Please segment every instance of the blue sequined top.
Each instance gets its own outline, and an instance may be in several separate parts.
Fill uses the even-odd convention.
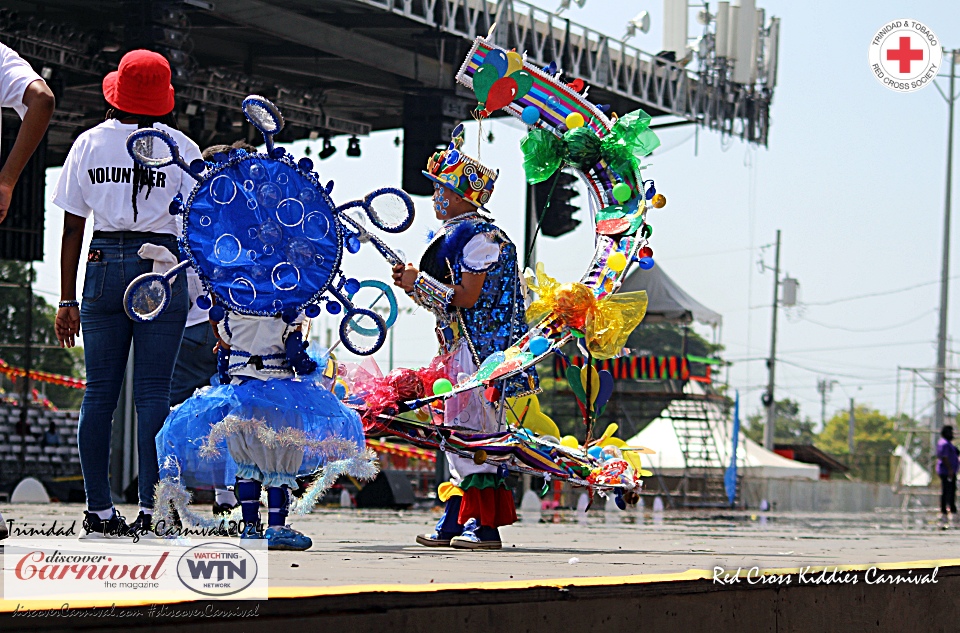
[[[478,217],[472,217],[461,222],[448,223],[427,249],[420,267],[446,283],[461,284],[463,272],[486,273],[479,300],[470,308],[455,308],[448,323],[438,318],[438,328],[442,330],[445,352],[450,351],[459,339],[461,330],[465,332],[472,355],[477,365],[493,353],[505,350],[528,331],[525,319],[525,299],[522,287],[515,245],[499,227]],[[475,236],[484,232],[501,247],[498,260],[483,270],[473,270],[464,264],[463,247]],[[539,380],[535,369],[531,368],[525,372],[507,380],[506,397],[514,397],[539,391]]]

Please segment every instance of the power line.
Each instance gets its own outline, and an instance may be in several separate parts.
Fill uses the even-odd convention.
[[[844,326],[832,325],[820,322],[809,318],[805,316],[799,316],[800,320],[804,321],[829,329],[839,330],[848,332],[861,333],[887,331],[903,327],[927,317],[937,310],[932,309],[924,312],[917,316],[905,321],[893,325],[871,328],[851,328]]]
[[[815,302],[804,302],[803,305],[810,306],[823,306],[836,304],[860,299],[884,296],[905,292],[927,286],[939,284],[940,280],[926,282],[893,290],[869,293],[827,301]],[[960,276],[952,276],[950,280],[960,278]]]

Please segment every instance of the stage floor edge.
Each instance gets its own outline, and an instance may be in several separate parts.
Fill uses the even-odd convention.
[[[714,581],[714,570],[693,569],[682,573],[544,579],[539,581],[271,588],[269,601],[118,602],[111,614],[71,619],[53,616],[62,605],[61,601],[0,602],[1,619],[24,618],[19,623],[37,631],[91,631],[133,626],[139,630],[226,631],[237,633],[272,623],[306,625],[309,629],[343,627],[344,631],[498,631],[546,631],[654,629],[691,633],[726,630],[773,631],[950,630],[951,608],[960,593],[960,558],[867,565],[813,567],[800,576],[801,568],[765,569],[749,578],[742,568],[738,582],[721,583]],[[207,611],[224,614],[247,613],[241,626],[236,619],[204,616]],[[70,608],[103,611],[104,604],[72,603]],[[154,605],[153,616],[135,615],[143,605]]]

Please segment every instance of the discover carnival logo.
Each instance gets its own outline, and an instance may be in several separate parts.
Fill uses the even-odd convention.
[[[12,539],[4,543],[4,598],[9,600],[52,599],[80,599],[113,603],[126,599],[143,600],[158,592],[180,599],[198,599],[264,600],[268,598],[267,553],[264,541],[252,541],[241,546],[226,540],[189,541],[152,539],[137,543],[115,540],[85,541],[53,539]]]
[[[889,21],[877,31],[869,46],[869,62],[874,75],[881,84],[893,91],[907,93],[922,89],[932,83],[940,68],[943,54],[941,44],[934,32],[924,24],[915,20],[904,19]]]

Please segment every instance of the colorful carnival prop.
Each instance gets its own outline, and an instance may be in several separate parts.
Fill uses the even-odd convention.
[[[435,392],[409,405],[415,408],[435,399],[442,399],[522,373],[574,338],[584,339],[587,350],[595,360],[617,357],[630,333],[646,314],[646,292],[615,294],[634,263],[647,270],[654,265],[653,252],[648,243],[653,229],[646,221],[648,209],[665,206],[665,196],[656,192],[653,181],[641,178],[641,159],[659,146],[659,140],[650,127],[651,117],[639,109],[616,119],[604,112],[609,109],[591,104],[584,96],[587,91],[582,80],[563,84],[554,64],[542,69],[527,63],[519,53],[497,47],[482,37],[476,39],[457,75],[458,81],[473,90],[479,101],[476,116],[481,119],[499,108],[531,127],[521,144],[527,181],[532,184],[545,181],[562,168],[572,169],[587,185],[596,228],[594,259],[579,282],[559,284],[539,267],[527,280],[540,296],[526,315],[531,331],[507,349],[484,359],[478,371],[439,393]]]
[[[480,463],[496,464],[503,478],[511,471],[531,473],[614,494],[618,507],[637,501],[644,471],[638,454],[654,452],[642,447],[631,447],[615,436],[615,423],[595,437],[595,425],[614,389],[611,373],[594,369],[591,362],[619,357],[628,336],[646,315],[646,292],[616,294],[633,263],[647,270],[655,264],[649,242],[653,229],[646,221],[648,209],[664,207],[666,198],[655,190],[653,181],[641,178],[642,160],[660,144],[650,127],[651,117],[640,110],[618,117],[586,100],[583,80],[563,83],[554,63],[542,69],[530,65],[517,51],[507,51],[477,37],[457,75],[458,81],[473,90],[478,102],[474,117],[481,121],[500,108],[531,128],[521,143],[527,182],[533,185],[555,177],[561,169],[570,169],[586,183],[596,232],[593,261],[579,282],[561,283],[547,275],[542,264],[527,273],[528,287],[539,295],[527,310],[528,333],[504,350],[486,357],[473,375],[447,375],[448,358],[439,357],[423,370],[398,370],[382,376],[353,368],[344,375],[368,433],[394,435],[419,446],[435,447]],[[582,444],[573,436],[561,437],[557,426],[540,409],[536,397],[504,398],[504,380],[525,372],[575,337],[588,359],[588,369],[570,368],[567,376],[583,415],[586,436]],[[425,175],[460,192],[483,211],[497,174],[480,171],[462,159],[462,137],[455,137],[447,151],[432,158]],[[507,431],[483,434],[442,425],[443,400],[470,390],[481,390],[486,398],[506,412]]]
[[[369,307],[359,307],[350,299],[365,283],[345,276],[341,268],[342,252],[357,253],[364,243],[370,243],[392,266],[405,260],[365,228],[366,220],[385,233],[400,233],[412,224],[414,213],[413,201],[401,189],[381,188],[361,199],[337,206],[330,197],[334,182],[321,185],[310,158],[295,159],[281,147],[274,146],[273,137],[283,126],[283,117],[271,102],[260,96],[248,96],[241,104],[246,117],[265,137],[266,153],[251,154],[237,148],[217,156],[213,164],[198,160],[188,165],[181,159],[175,141],[161,130],[146,127],[131,134],[127,142],[128,151],[139,164],[152,169],[176,164],[198,182],[185,202],[177,197],[171,205],[171,214],[184,214],[184,235],[181,244],[186,259],[165,273],[148,273],[131,282],[124,302],[130,318],[143,321],[155,318],[164,310],[171,295],[170,279],[186,266],[194,266],[208,294],[199,298],[197,304],[211,306],[211,318],[218,320],[225,308],[246,315],[295,315],[302,311],[312,318],[319,315],[323,306],[330,314],[343,314],[339,330],[342,342],[353,354],[370,355],[382,347],[389,324]],[[386,319],[391,325],[396,317],[396,302],[389,287],[382,287],[390,311]]]

